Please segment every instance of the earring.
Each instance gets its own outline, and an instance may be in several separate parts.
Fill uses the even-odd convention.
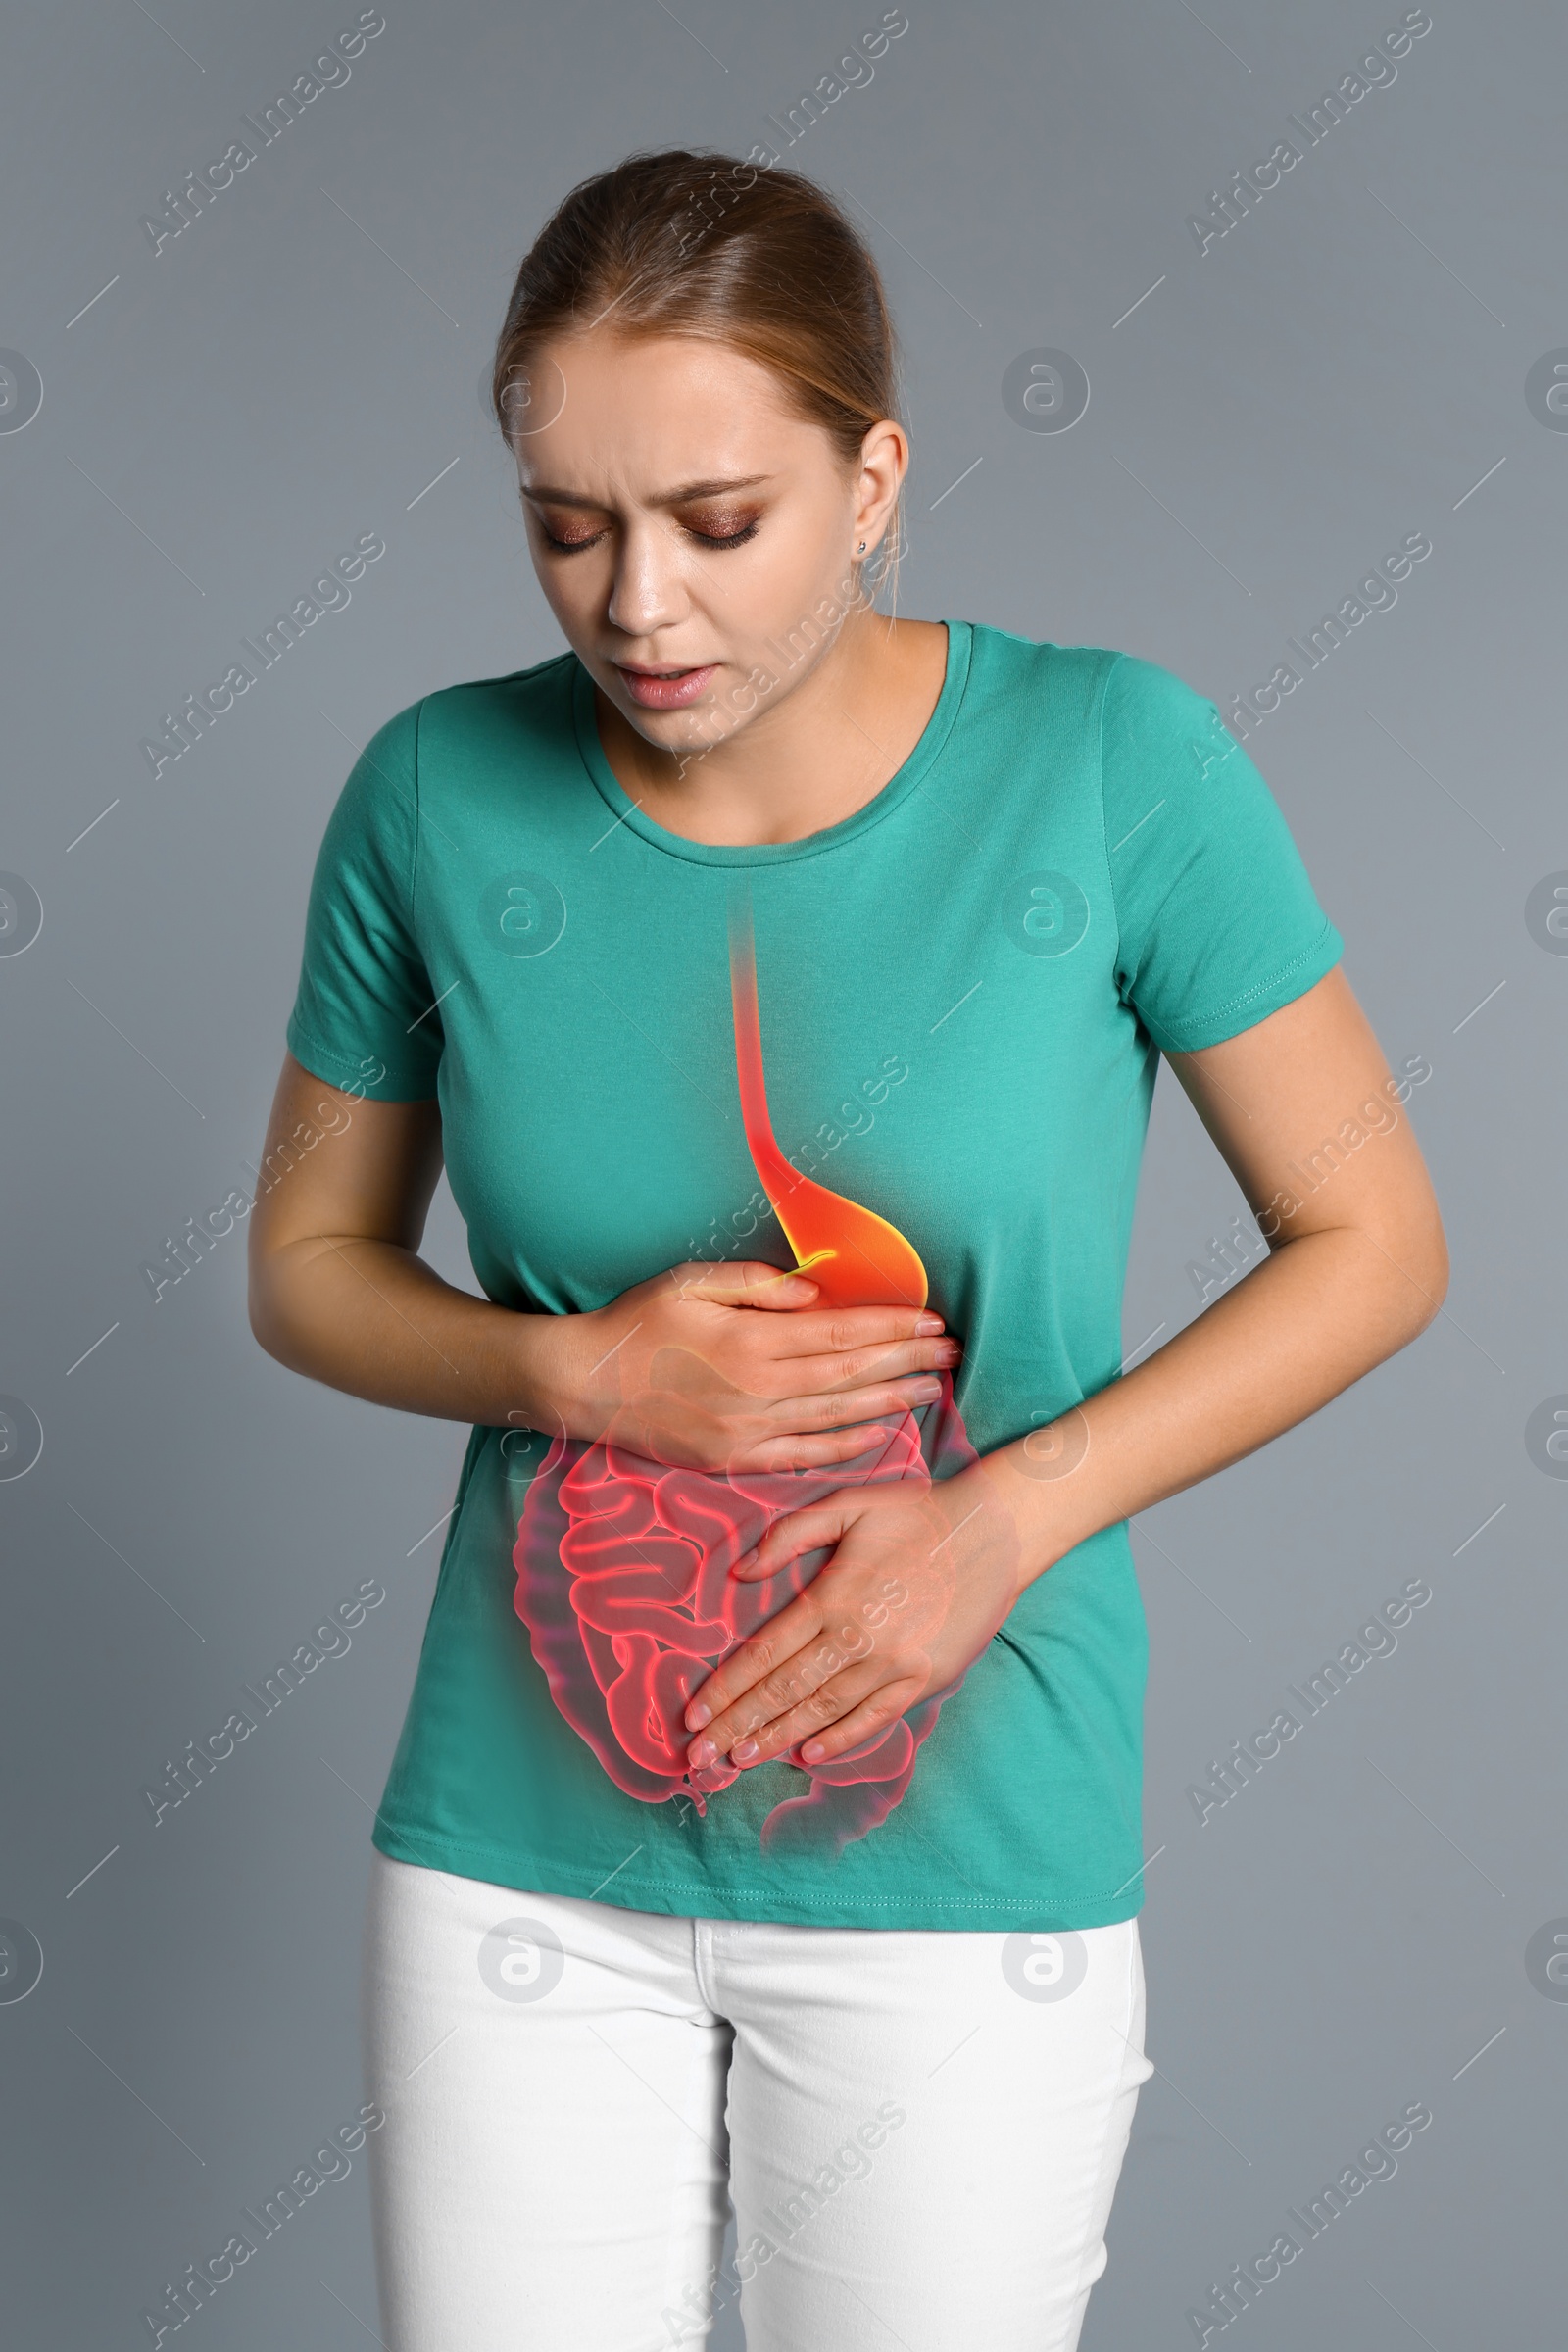
[[[857,553],[863,553],[867,543],[862,539],[858,545]]]

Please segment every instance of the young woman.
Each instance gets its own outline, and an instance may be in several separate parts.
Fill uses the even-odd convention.
[[[349,776],[321,844],[268,1152],[280,1174],[252,1216],[252,1326],[267,1350],[310,1377],[393,1407],[473,1424],[411,1706],[376,1823],[366,1983],[383,2333],[393,2352],[614,2352],[705,2337],[729,2195],[749,2352],[867,2346],[1054,2352],[1076,2345],[1140,2084],[1149,2078],[1138,1926],[1144,1626],[1125,1522],[1309,1415],[1424,1328],[1446,1287],[1442,1226],[1395,1080],[1338,965],[1342,950],[1265,785],[1209,702],[1147,660],[873,610],[908,461],[883,289],[857,232],[819,189],[788,172],[682,151],[636,157],[568,195],[520,267],[493,371],[538,578],[569,650],[530,668],[431,692],[381,726]],[[1122,1377],[1119,1308],[1139,1160],[1163,1052],[1271,1244],[1264,1262]],[[484,1298],[450,1288],[416,1253],[443,1154]]]

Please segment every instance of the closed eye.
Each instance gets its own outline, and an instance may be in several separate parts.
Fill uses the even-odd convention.
[[[702,545],[713,548],[733,547],[742,544],[755,536],[760,525],[755,518],[736,531],[720,534],[706,533],[689,528],[688,535]]]
[[[760,526],[755,518],[736,531],[725,533],[706,533],[686,525],[686,536],[700,546],[710,549],[722,549],[737,546],[753,538]],[[562,539],[554,534],[541,522],[539,526],[545,545],[554,552],[572,554],[596,545],[606,535],[602,530],[571,539]]]

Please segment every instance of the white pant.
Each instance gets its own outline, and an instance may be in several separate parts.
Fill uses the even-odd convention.
[[[661,2352],[704,2342],[710,2316],[739,2290],[748,2352],[1074,2352],[1090,2289],[1106,2265],[1103,2233],[1140,2086],[1154,2070],[1143,2054],[1144,1984],[1137,1921],[1054,1936],[973,1932],[848,1929],[670,1917],[451,1877],[375,1854],[366,1940],[367,2087],[387,2118],[370,2141],[382,2328],[390,2352]],[[735,2273],[719,2275],[728,2184],[738,2228]]]

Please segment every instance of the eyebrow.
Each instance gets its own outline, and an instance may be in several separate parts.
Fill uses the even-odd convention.
[[[670,506],[758,485],[774,478],[764,473],[749,476],[708,480],[689,483],[648,503],[655,505]],[[603,502],[565,490],[543,485],[523,489],[522,495],[537,502],[593,509]]]

